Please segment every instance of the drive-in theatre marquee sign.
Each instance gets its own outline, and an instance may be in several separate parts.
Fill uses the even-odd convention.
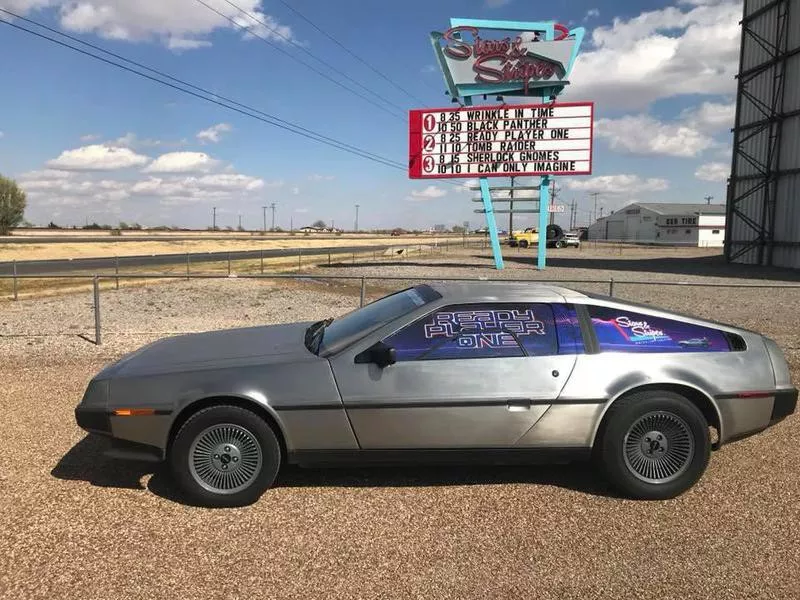
[[[556,105],[511,105],[498,108],[481,107],[458,109],[416,110],[410,111],[410,149],[409,174],[411,178],[426,178],[516,176],[553,174],[591,174],[592,104],[560,104]]]
[[[556,99],[567,85],[585,33],[583,28],[570,29],[556,22],[528,22],[451,19],[449,30],[431,33],[431,42],[450,96],[461,107],[413,110],[409,114],[409,177],[415,179],[478,177],[496,265],[503,268],[488,177],[541,176],[538,206],[549,206],[548,189],[551,175],[565,174],[572,175],[590,174],[592,169],[593,104],[589,102],[556,103]],[[541,104],[506,104],[502,98],[512,96],[541,98]],[[502,104],[473,106],[473,98],[490,96]],[[540,211],[540,232],[544,232],[547,222],[547,209]],[[539,268],[544,268],[544,244],[539,244]]]

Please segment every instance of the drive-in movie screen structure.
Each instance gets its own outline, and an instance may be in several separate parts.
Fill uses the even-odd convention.
[[[535,5],[517,0],[397,3],[307,0],[0,0],[0,377],[2,381],[0,599],[419,598],[656,598],[787,599],[800,597],[798,390],[800,370],[800,0],[666,0]]]

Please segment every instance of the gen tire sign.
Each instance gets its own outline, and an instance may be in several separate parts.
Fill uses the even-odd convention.
[[[410,110],[409,161],[409,177],[414,179],[466,177],[494,177],[556,175],[582,175],[591,174],[593,119],[593,103],[548,104],[488,106],[453,109]]]

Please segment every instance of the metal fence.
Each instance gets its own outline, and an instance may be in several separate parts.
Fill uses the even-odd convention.
[[[182,274],[162,273],[130,274],[116,273],[111,274],[71,275],[53,274],[31,275],[0,275],[0,279],[83,279],[92,282],[93,297],[92,306],[94,318],[94,344],[102,345],[102,328],[100,282],[105,279],[203,279],[304,280],[335,280],[356,282],[360,287],[359,306],[364,307],[366,300],[367,286],[369,282],[401,281],[406,282],[441,281],[456,282],[500,281],[519,283],[545,283],[557,285],[574,284],[590,284],[607,286],[609,296],[614,297],[615,285],[687,287],[752,289],[800,289],[800,284],[774,284],[770,283],[760,284],[726,283],[684,281],[616,280],[612,277],[597,279],[494,279],[487,278],[390,276],[383,276],[296,274],[232,274],[228,275],[216,274]]]

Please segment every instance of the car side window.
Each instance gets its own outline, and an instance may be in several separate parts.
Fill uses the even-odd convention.
[[[569,313],[563,306],[556,310],[548,304],[494,303],[452,305],[438,310],[422,318],[383,340],[387,344],[395,348],[397,361],[402,361],[539,356],[558,354],[560,343],[555,321],[557,313],[569,322]],[[570,352],[575,352],[576,341],[571,323],[563,341]]]
[[[597,338],[600,351],[637,352],[730,352],[730,346],[724,332],[711,328],[687,323],[677,320],[644,315],[623,309],[589,305],[588,309]]]

